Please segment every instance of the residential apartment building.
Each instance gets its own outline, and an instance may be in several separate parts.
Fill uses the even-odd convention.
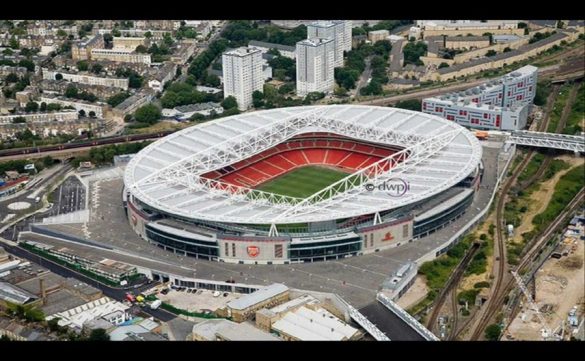
[[[170,62],[165,62],[163,66],[159,68],[153,79],[149,80],[148,85],[153,90],[158,92],[162,92],[164,88],[165,84],[172,80],[175,76],[177,72],[177,64]]]
[[[42,75],[43,79],[50,80],[56,80],[57,74],[61,74],[62,78],[67,81],[95,86],[101,86],[114,87],[126,90],[128,89],[129,80],[126,78],[115,78],[103,77],[95,76],[87,74],[73,74],[59,71],[49,70],[43,67],[42,71]]]
[[[92,103],[87,102],[78,100],[71,100],[63,98],[57,97],[41,96],[37,103],[41,104],[43,101],[47,104],[54,103],[59,104],[63,106],[72,106],[78,112],[82,110],[87,114],[93,111],[98,118],[103,118],[105,112],[109,111],[109,107],[107,104],[98,102]]]
[[[317,38],[299,41],[296,45],[297,61],[296,77],[297,83],[297,95],[304,96],[311,92],[332,92],[334,88],[334,57],[335,47],[334,40],[330,38]]]
[[[536,94],[537,74],[538,68],[528,65],[506,75],[501,78],[462,92],[452,93],[437,97],[424,99],[422,105],[422,111],[429,114],[434,114],[468,127],[480,129],[513,130],[523,129],[526,125],[529,108]]]
[[[176,64],[181,65],[186,64],[189,60],[194,54],[197,48],[196,41],[186,40],[178,43],[177,48],[171,56],[170,60]]]
[[[27,74],[27,68],[18,66],[14,66],[4,65],[0,67],[0,76],[3,77],[7,76],[8,74],[13,73],[21,77]]]
[[[252,95],[255,90],[263,91],[264,78],[262,53],[259,49],[247,47],[241,47],[239,48],[225,52],[222,56],[222,66],[224,89],[224,98],[231,96],[236,98],[239,110],[248,110],[253,104]]]
[[[33,123],[56,121],[60,121],[77,120],[79,116],[78,112],[71,110],[66,110],[62,111],[43,113],[32,113],[18,114],[6,115],[0,116],[0,124],[6,124],[13,123],[16,118],[24,118],[28,122],[35,122]]]
[[[147,54],[137,53],[131,50],[117,48],[111,49],[95,48],[91,50],[91,59],[99,61],[100,60],[107,60],[116,62],[139,63],[150,65],[151,63],[151,55]]]
[[[149,40],[144,37],[113,37],[113,48],[118,49],[127,49],[133,51],[140,45],[147,47],[149,46]]]
[[[71,49],[72,59],[76,61],[92,59],[92,53],[91,53],[93,49],[99,49],[104,47],[104,40],[102,34],[98,34],[93,37],[89,39],[83,40],[72,44]]]
[[[134,95],[133,95],[125,100],[113,109],[113,115],[119,118],[124,118],[126,115],[131,114],[137,110],[140,107],[150,102],[153,98],[152,92],[143,91]]]
[[[389,31],[387,30],[378,30],[374,31],[369,31],[368,34],[368,40],[374,43],[378,41],[386,40],[390,35]]]
[[[333,39],[334,53],[334,67],[343,67],[343,55],[345,50],[350,50],[351,48],[351,39],[349,45],[349,49],[347,47],[345,33],[345,23],[342,21],[318,21],[307,26],[307,39],[324,38],[328,38]]]
[[[249,42],[248,46],[257,48],[261,50],[263,54],[267,53],[270,49],[274,49],[278,50],[282,57],[286,57],[292,59],[296,59],[296,48],[293,46],[288,46],[279,44],[256,41],[254,40]]]

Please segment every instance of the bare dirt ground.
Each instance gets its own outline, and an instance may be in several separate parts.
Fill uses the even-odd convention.
[[[418,275],[416,278],[414,283],[408,290],[396,303],[403,309],[407,309],[424,299],[429,291],[429,289],[423,276]]]
[[[575,251],[560,259],[549,258],[537,273],[536,280],[536,304],[543,314],[547,327],[553,331],[560,326],[561,321],[566,321],[568,312],[575,306],[579,307],[578,314],[583,315],[585,303],[585,277],[583,264],[585,252],[583,240],[576,240],[577,247]],[[518,315],[511,323],[508,332],[515,340],[541,340],[541,325],[535,313],[528,304],[524,303]]]
[[[529,200],[526,205],[529,208],[522,218],[522,224],[514,230],[514,235],[511,242],[520,242],[522,239],[521,235],[532,230],[533,226],[532,221],[535,216],[545,210],[550,201],[554,192],[555,185],[562,176],[572,169],[582,164],[584,160],[582,158],[578,158],[568,155],[564,155],[555,158],[561,160],[569,164],[570,168],[557,172],[554,177],[547,181],[540,184],[540,188],[532,193]]]

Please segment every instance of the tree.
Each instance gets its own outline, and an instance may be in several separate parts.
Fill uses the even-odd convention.
[[[37,103],[33,101],[28,101],[30,102],[27,102],[25,109],[26,112],[34,112],[38,111],[39,106],[38,103]]]
[[[486,56],[489,57],[495,56],[498,53],[494,50],[493,49],[489,50],[487,53],[486,51]]]
[[[511,51],[512,49],[509,47],[507,47],[503,49],[503,53],[506,53]]]
[[[85,117],[86,115],[86,114],[85,110],[81,109],[78,113],[80,117]]]
[[[12,49],[8,48],[7,48],[3,50],[2,54],[8,56],[10,56],[14,54],[14,51]]]
[[[113,37],[119,37],[121,36],[121,32],[117,29],[114,29],[112,32]]]
[[[26,119],[24,117],[20,116],[19,117],[15,117],[12,121],[13,124],[26,123]]]
[[[492,341],[496,341],[499,339],[501,332],[501,327],[497,324],[490,324],[485,330],[485,335],[486,339]]]
[[[59,29],[56,34],[58,36],[56,37],[64,38],[68,35],[67,34],[63,29]]]
[[[83,60],[77,62],[77,69],[80,71],[87,71],[89,67],[89,65],[87,61]]]
[[[148,49],[143,45],[138,45],[135,50],[136,53],[141,53],[145,54],[148,53]]]
[[[145,123],[149,124],[153,124],[157,122],[161,117],[161,112],[159,108],[153,104],[148,104],[143,106],[136,110],[134,117],[136,121]]]
[[[334,92],[334,96],[335,95],[339,97],[343,97],[347,96],[347,89],[343,87],[337,87]]]
[[[88,341],[110,341],[110,337],[105,330],[101,328],[97,328],[97,329],[92,330],[88,338]]]
[[[44,321],[45,317],[43,311],[38,308],[34,305],[21,305],[7,302],[6,307],[6,313],[11,316],[24,320],[28,322],[37,322]],[[31,131],[27,129],[29,132]]]
[[[55,80],[59,81],[63,79],[63,75],[61,73],[57,73],[56,75],[55,73]]]
[[[18,82],[19,78],[17,74],[13,73],[9,73],[5,78],[5,82],[8,83],[14,83]]]
[[[213,74],[208,74],[205,81],[206,85],[213,87],[219,87],[221,83],[220,79],[217,75]]]
[[[252,95],[253,101],[253,105],[255,108],[259,108],[263,107],[265,103],[264,100],[264,96],[263,92],[262,92],[258,90],[254,91]]]
[[[226,110],[239,107],[236,99],[234,96],[228,96],[221,102],[221,106]]]
[[[33,61],[27,59],[23,59],[19,61],[18,65],[27,69],[27,71],[32,72],[35,70],[35,65]]]
[[[40,107],[40,111],[43,112],[47,111],[47,103],[45,102],[41,102]]]
[[[398,101],[394,107],[399,108],[412,110],[416,111],[420,111],[421,109],[421,101],[416,99],[412,99],[410,100]]]
[[[19,43],[17,39],[13,36],[9,41],[9,47],[13,49],[18,49],[19,47]]]
[[[113,35],[111,33],[107,33],[103,35],[104,44],[106,48],[109,48],[113,41]]]
[[[131,96],[130,95],[128,92],[121,92],[112,96],[107,99],[107,102],[110,106],[115,107],[120,104],[126,99]]]
[[[449,67],[449,64],[445,62],[442,62],[438,67],[439,69]]]
[[[51,112],[52,111],[58,111],[62,109],[61,105],[57,103],[49,103],[47,106],[47,111]]]
[[[66,90],[65,92],[65,96],[68,98],[77,98],[78,96],[78,89],[73,85],[69,85]]]
[[[124,121],[127,122],[131,122],[132,120],[133,119],[131,114],[126,114],[124,117]]]
[[[151,31],[147,31],[146,33],[145,31],[144,37],[148,39],[152,38],[152,34]]]
[[[101,64],[97,63],[96,63],[92,65],[91,72],[96,73],[94,74],[99,74],[103,70],[103,66]]]
[[[88,114],[90,118],[94,118],[96,117],[96,113],[94,111],[90,111]]]
[[[295,89],[294,83],[286,83],[279,88],[278,92],[283,95],[294,91]]]
[[[200,121],[205,120],[205,116],[204,115],[199,113],[195,113],[194,115],[190,117],[190,120],[193,121]]]

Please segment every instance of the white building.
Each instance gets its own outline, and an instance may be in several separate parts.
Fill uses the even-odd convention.
[[[95,48],[91,50],[91,59],[96,61],[103,60],[107,60],[117,62],[140,63],[148,65],[152,64],[151,63],[151,55],[147,54],[137,53],[131,50],[126,49],[122,48],[106,49],[102,48]]]
[[[279,44],[257,41],[253,40],[249,42],[248,46],[257,48],[261,50],[263,54],[268,52],[270,49],[274,49],[278,50],[281,56],[286,57],[291,59],[295,59],[296,55],[296,48],[293,46],[288,46]]]
[[[174,118],[178,120],[189,120],[192,116],[196,114],[200,114],[204,116],[209,116],[213,114],[219,114],[223,113],[223,107],[218,103],[209,102],[205,103],[202,103],[185,105],[176,107],[172,109],[162,109],[162,115],[166,117],[170,117]]]
[[[155,77],[148,82],[148,86],[155,91],[162,92],[164,88],[165,84],[172,80],[175,76],[177,72],[177,65],[172,62],[165,62],[163,66],[159,69]]]
[[[59,318],[58,324],[61,326],[65,326],[73,329],[82,330],[83,324],[89,321],[102,318],[114,325],[118,325],[129,319],[128,311],[129,307],[108,297],[103,297],[101,298],[66,311],[51,315],[46,318],[48,320],[55,318]]]
[[[343,55],[345,50],[351,50],[351,35],[349,41],[349,45],[347,44],[346,33],[346,21],[320,21],[310,24],[307,28],[307,39],[320,38],[330,38],[334,40],[334,67],[343,67]],[[351,27],[350,29],[350,34],[351,34]]]
[[[38,123],[42,122],[61,121],[66,121],[75,120],[79,119],[79,115],[77,111],[73,110],[63,110],[65,111],[51,112],[34,113],[22,114],[16,114],[10,115],[0,116],[0,124],[8,124],[13,122],[17,118],[24,118],[27,122]]]
[[[57,71],[50,70],[46,68],[42,68],[42,73],[43,79],[52,80],[56,80],[57,74],[61,74],[62,78],[68,81],[82,84],[116,87],[127,91],[129,82],[128,78],[113,78],[94,76],[86,74],[74,74]]]
[[[224,88],[224,99],[232,95],[236,98],[239,110],[246,110],[251,107],[253,102],[252,95],[255,90],[263,91],[264,78],[262,53],[260,49],[245,47],[241,47],[224,53],[222,57],[223,78]]]
[[[297,60],[297,95],[304,96],[312,92],[332,92],[334,88],[334,57],[335,47],[334,40],[329,38],[317,38],[313,39],[309,39],[298,42],[296,46]]]

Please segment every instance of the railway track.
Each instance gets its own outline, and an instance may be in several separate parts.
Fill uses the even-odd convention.
[[[550,239],[550,237],[555,230],[562,224],[564,220],[576,210],[585,199],[585,188],[582,188],[565,209],[547,228],[539,240],[534,244],[530,248],[522,257],[516,268],[516,272],[520,273],[527,265],[535,259],[535,256]],[[491,318],[504,304],[509,291],[515,286],[515,281],[511,278],[507,278],[506,282],[500,282],[499,286],[501,289],[497,297],[491,299],[494,301],[486,311],[480,325],[484,327],[477,327],[472,335],[471,340],[475,340],[479,339],[481,332],[487,325]]]
[[[491,294],[483,310],[479,310],[480,318],[471,335],[471,340],[477,340],[481,336],[483,331],[487,326],[493,315],[500,308],[499,301],[502,291],[506,288],[504,284],[507,273],[506,249],[504,235],[504,212],[507,196],[519,175],[526,167],[536,151],[530,150],[527,155],[516,169],[512,175],[506,182],[500,193],[501,195],[498,200],[496,210],[496,247],[498,251],[496,260],[497,264],[497,271]],[[552,89],[551,94],[547,100],[545,115],[542,123],[538,125],[537,131],[546,131],[549,121],[549,115],[555,100],[559,92],[560,86],[555,84]],[[546,168],[542,166],[537,173],[543,173]]]
[[[457,266],[455,270],[451,275],[441,292],[433,308],[433,312],[431,314],[427,323],[427,328],[432,329],[436,324],[439,315],[443,305],[447,297],[451,293],[455,293],[455,299],[456,297],[456,287],[459,283],[462,276],[469,263],[479,248],[480,243],[474,243],[466,253],[464,257]]]
[[[0,159],[4,158],[8,158],[12,159],[20,157],[27,157],[34,156],[39,154],[48,155],[53,152],[60,152],[68,150],[75,151],[79,151],[98,146],[117,144],[146,140],[157,139],[163,137],[172,133],[172,131],[163,131],[163,132],[110,137],[65,144],[11,149],[0,150]]]

